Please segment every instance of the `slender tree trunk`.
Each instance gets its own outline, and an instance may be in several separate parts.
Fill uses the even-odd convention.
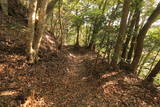
[[[153,60],[153,61],[150,67],[149,72],[151,72],[152,68],[157,57],[159,55],[160,49],[159,49]]]
[[[159,61],[155,66],[151,72],[146,79],[147,82],[153,82],[154,81],[154,77],[160,72],[160,59]]]
[[[8,15],[8,0],[0,0],[2,2],[0,2],[2,10],[5,15]]]
[[[153,60],[149,69],[149,71],[145,77],[146,78],[147,78],[149,74],[150,74],[155,63],[155,61],[160,51],[160,49],[159,49]]]
[[[77,33],[76,42],[75,46],[78,47],[80,46],[79,43],[80,29],[80,26],[77,26],[76,31],[77,29]]]
[[[125,42],[124,45],[122,53],[122,57],[125,61],[126,58],[128,46],[130,41],[133,34],[133,30],[136,22],[136,20],[138,16],[138,12],[136,10],[134,14],[135,15],[133,15],[129,29],[129,32]]]
[[[106,7],[108,0],[105,0],[105,1],[102,8],[102,14],[104,14]]]
[[[128,16],[127,23],[128,26],[132,26],[131,25],[133,19],[133,15],[135,15],[135,13],[134,12],[130,11]]]
[[[88,43],[89,38],[88,40],[89,36],[89,28],[86,24],[85,29],[86,29],[85,32],[85,38],[86,36],[85,40],[85,44],[87,47]]]
[[[137,19],[136,20],[134,32],[130,45],[130,47],[127,58],[127,62],[131,63],[129,62],[131,62],[131,58],[132,58],[135,47],[136,43],[136,39],[138,34],[137,35],[139,28],[140,15],[140,11],[138,11]]]
[[[123,40],[125,36],[126,29],[127,17],[128,17],[130,0],[124,0],[124,3],[122,15],[120,26],[119,34],[117,40],[114,51],[111,63],[112,66],[117,68],[117,64],[119,60],[121,50],[123,42]]]
[[[39,15],[37,23],[36,29],[35,33],[36,32],[34,36],[33,47],[33,48],[35,52],[34,58],[32,59],[34,59],[33,62],[37,61],[38,59],[38,53],[42,38],[44,34],[45,27],[46,15],[46,10],[48,2],[48,0],[39,0],[40,4],[40,6],[38,14]]]
[[[35,32],[35,26],[36,14],[37,4],[37,0],[32,0],[29,5],[29,15],[28,18],[29,16],[28,21],[29,32],[28,36],[27,40],[28,38],[27,43],[27,50],[26,50],[29,57],[29,59],[31,63],[35,61],[34,60],[35,52],[33,48],[33,43]]]
[[[91,38],[88,48],[92,50],[96,49],[95,48],[95,42],[96,36],[99,30],[99,24],[97,23],[100,23],[96,21],[98,20],[96,20],[93,25],[93,30],[92,31]]]
[[[158,5],[151,15],[148,19],[146,23],[140,31],[137,38],[137,45],[135,51],[134,58],[132,62],[131,67],[132,71],[135,72],[138,66],[139,61],[143,50],[143,45],[144,39],[148,30],[157,17],[160,13],[160,2]]]
[[[140,74],[142,69],[144,65],[148,59],[150,55],[153,51],[155,49],[156,45],[152,47],[151,50],[149,50],[148,54],[144,57],[143,61],[140,61],[141,64],[139,70],[137,73],[139,75]],[[141,63],[141,62],[142,62],[143,63]]]
[[[63,45],[64,40],[63,29],[62,23],[61,12],[62,3],[61,2],[63,1],[59,0],[59,9],[58,7],[59,13],[59,19],[60,33],[60,42],[59,40],[60,43],[58,45],[58,49],[61,50]]]

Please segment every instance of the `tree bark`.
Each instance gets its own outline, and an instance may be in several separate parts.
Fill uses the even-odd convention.
[[[159,55],[160,49],[159,49],[153,60],[153,61],[150,67],[149,72],[151,72],[152,68],[157,57]]]
[[[147,32],[152,24],[156,19],[157,17],[160,13],[160,2],[158,5],[151,15],[148,19],[146,23],[140,31],[137,38],[137,44],[134,54],[134,58],[132,62],[131,67],[132,71],[135,72],[138,66],[139,61],[143,50],[143,46],[144,40],[145,37]]]
[[[35,59],[36,61],[38,52],[40,45],[41,41],[44,34],[45,26],[46,16],[46,12],[48,1],[49,0],[39,0],[40,4],[40,7],[38,15],[39,15],[36,28],[36,34],[34,40],[33,48],[34,48],[36,54]]]
[[[154,77],[160,72],[160,59],[159,61],[155,66],[151,72],[145,80],[145,81],[149,82],[153,82],[154,81]]]
[[[35,51],[34,51],[33,47],[33,43],[35,32],[35,26],[36,14],[37,4],[37,0],[32,0],[29,5],[29,14],[28,18],[29,16],[28,20],[28,24],[29,32],[28,36],[27,40],[28,38],[27,43],[27,50],[26,50],[29,57],[30,62],[34,62]]]
[[[91,39],[89,45],[88,46],[89,49],[91,49],[91,50],[95,50],[95,39],[96,39],[96,35],[98,34],[100,25],[99,23],[101,22],[97,19],[96,21],[95,20],[93,25],[92,34],[91,34]],[[98,20],[98,21],[97,20]]]
[[[63,45],[64,38],[63,31],[62,21],[61,14],[61,9],[62,5],[61,0],[59,0],[58,12],[58,16],[59,22],[60,32],[58,33],[60,33],[59,37],[60,35],[59,39],[58,50],[61,50]]]
[[[76,29],[77,33],[76,42],[75,46],[78,47],[80,46],[79,43],[80,29],[80,26],[77,26]]]
[[[127,58],[127,62],[131,63],[129,62],[131,62],[131,58],[132,58],[135,47],[136,43],[136,39],[138,34],[137,35],[139,28],[140,15],[140,11],[139,9],[138,13],[135,25],[134,33],[130,44],[130,47]]]
[[[129,29],[129,32],[125,42],[124,45],[122,53],[122,57],[125,61],[126,58],[128,46],[133,34],[134,27],[136,22],[136,20],[138,16],[138,12],[136,10],[134,14],[135,15],[133,15]]]
[[[46,11],[48,2],[48,0],[33,0],[30,2],[29,9],[29,21],[28,19],[29,34],[27,44],[27,51],[29,58],[29,63],[33,63],[38,60],[38,51],[40,46],[41,40],[43,36],[45,28],[46,15]],[[37,7],[38,5],[39,3],[39,8]],[[38,17],[37,19],[35,18]],[[37,13],[38,11],[38,15]]]
[[[137,71],[138,76],[140,74],[142,69],[144,65],[147,61],[153,51],[156,47],[156,45],[154,45],[149,51],[147,55],[144,57],[143,61],[140,61],[140,66],[139,71]],[[142,63],[141,64],[141,62],[142,62]]]
[[[122,16],[121,20],[119,33],[115,47],[111,63],[112,66],[117,68],[117,64],[119,60],[121,50],[123,42],[123,40],[125,36],[126,29],[127,17],[128,17],[130,0],[124,0],[123,11],[122,12]]]

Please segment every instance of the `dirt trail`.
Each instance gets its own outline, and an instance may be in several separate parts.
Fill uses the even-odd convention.
[[[59,90],[54,90],[56,94],[55,94],[54,98],[57,98],[53,101],[52,96],[49,98],[52,103],[54,102],[55,104],[53,105],[58,106],[66,106],[66,105],[70,107],[79,106],[85,107],[90,106],[105,107],[109,104],[105,102],[105,99],[102,88],[99,87],[98,85],[99,85],[96,79],[92,78],[91,72],[88,71],[85,65],[85,61],[94,57],[95,56],[91,55],[92,53],[81,54],[77,53],[78,51],[77,52],[69,51],[68,56],[69,60],[68,65],[64,74],[65,75],[60,75],[56,78],[61,78],[61,83],[57,83],[62,85]],[[56,92],[57,91],[59,92]]]

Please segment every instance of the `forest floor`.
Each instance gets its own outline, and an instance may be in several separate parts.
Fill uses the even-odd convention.
[[[141,84],[141,79],[137,78],[137,76],[133,74],[127,74],[126,71],[113,71],[109,70],[109,65],[99,57],[96,66],[95,65],[96,53],[91,51],[84,48],[75,48],[72,46],[64,46],[61,52],[56,50],[53,38],[47,35],[43,39],[40,51],[40,59],[37,63],[32,65],[28,64],[27,59],[25,53],[25,46],[23,40],[25,33],[25,27],[23,26],[24,22],[20,22],[16,19],[12,17],[5,16],[0,13],[1,20],[0,27],[0,107],[160,107],[160,90],[152,85],[145,87]]]

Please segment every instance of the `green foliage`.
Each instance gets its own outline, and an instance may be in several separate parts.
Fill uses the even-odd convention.
[[[160,44],[160,41],[159,43],[160,37],[160,31],[159,33],[160,29],[159,27],[155,27],[155,28],[150,29],[147,35],[148,35],[145,40],[145,45],[144,43],[145,47],[145,48],[149,48],[149,49],[154,46],[155,46],[155,50],[158,50],[160,47],[159,48]]]
[[[81,26],[84,22],[83,17],[79,16],[73,15],[71,21],[72,19],[72,24],[73,22],[72,26]]]
[[[145,50],[143,54],[143,56],[145,56],[149,53],[150,53],[145,62],[143,66],[142,64],[142,72],[140,73],[140,77],[144,78],[149,72],[150,68],[153,62],[155,66],[155,64],[159,61],[160,56],[158,55],[156,59],[154,61],[155,56],[160,49],[160,41],[159,43],[160,37],[160,28],[158,27],[154,27],[150,29],[145,40],[144,45],[144,50]],[[157,79],[160,75],[157,75],[157,77],[155,77],[155,84],[160,84],[160,80],[158,79]]]

